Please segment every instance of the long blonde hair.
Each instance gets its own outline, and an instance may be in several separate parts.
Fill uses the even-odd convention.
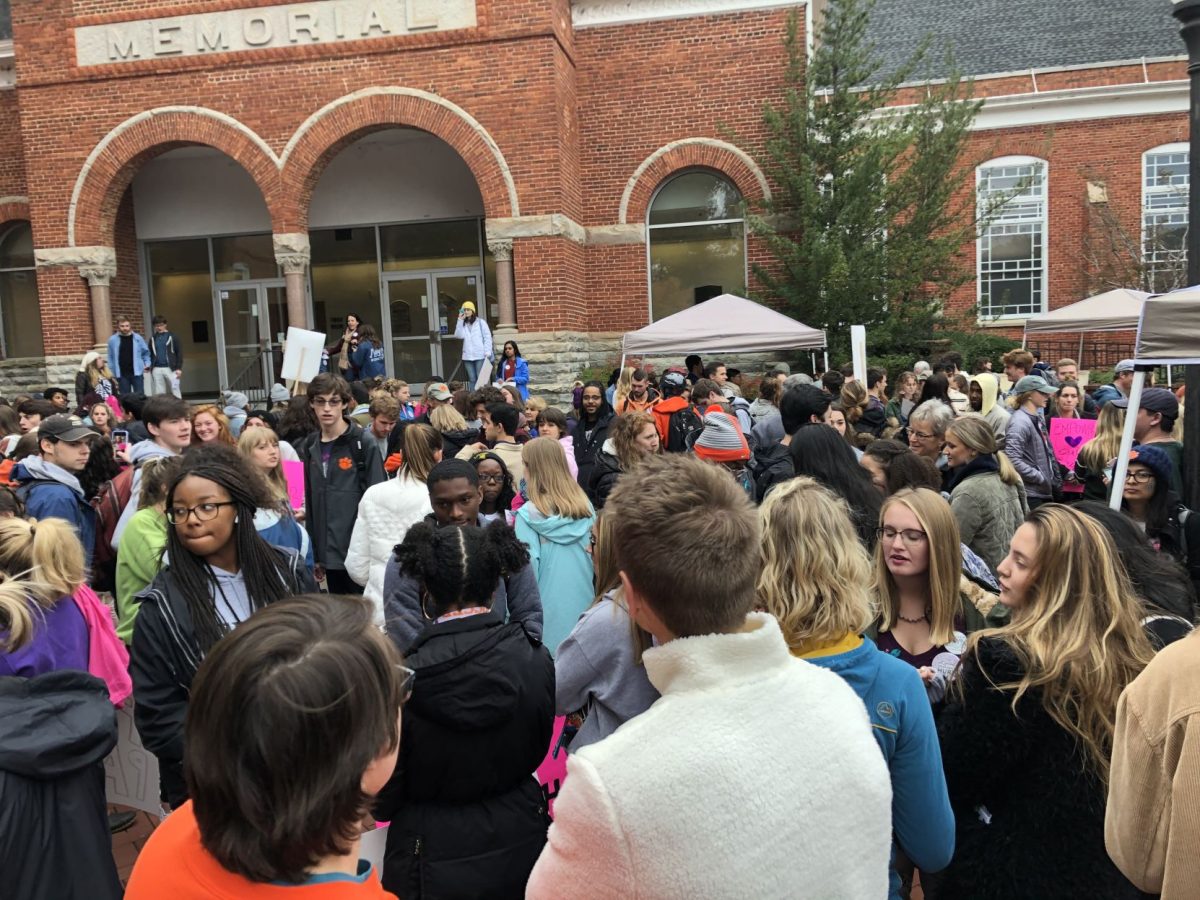
[[[935,645],[944,645],[953,639],[955,618],[961,611],[960,589],[962,561],[960,533],[957,521],[949,505],[938,493],[926,488],[900,490],[884,502],[880,512],[879,521],[881,528],[889,508],[902,504],[916,516],[926,534],[929,561],[927,575],[930,600],[929,612],[930,638]],[[885,560],[883,540],[878,540],[875,549],[875,585],[880,605],[880,632],[894,628],[899,612],[899,590]]]
[[[87,573],[83,547],[73,527],[64,520],[52,517],[36,522],[20,518],[0,519],[0,627],[10,632],[1,646],[7,653],[20,649],[32,638],[35,625],[35,608],[49,609],[62,599],[72,594],[86,581]]]
[[[980,639],[1002,639],[1018,656],[1023,674],[1020,680],[996,685],[1000,689],[1013,691],[1013,713],[1022,696],[1034,688],[1040,692],[1042,706],[1060,727],[1080,741],[1093,771],[1107,782],[1117,702],[1122,691],[1151,660],[1154,653],[1141,625],[1142,609],[1109,534],[1095,520],[1065,506],[1051,503],[1034,510],[1027,521],[1037,530],[1038,551],[1030,573],[1027,602],[1004,628],[982,630],[970,636],[967,653],[973,653]]]
[[[570,475],[562,445],[552,438],[537,438],[523,445],[521,454],[525,469],[525,480],[529,499],[544,516],[559,515],[569,519],[584,518],[593,515],[593,509],[584,492]]]
[[[632,386],[632,378],[635,368],[631,366],[627,366],[621,371],[615,386],[613,408],[618,408],[622,405],[623,401],[627,398]]]
[[[870,560],[851,519],[847,503],[813,479],[801,476],[782,483],[769,492],[758,512],[762,530],[762,564],[756,585],[758,604],[777,618],[789,647],[796,653],[835,642],[850,633],[861,634],[877,617]]]
[[[441,433],[431,426],[417,423],[409,425],[403,432],[403,461],[397,477],[405,477],[425,484],[431,470],[437,462],[437,453],[443,449],[443,441]]]
[[[280,502],[289,500],[288,485],[283,470],[281,457],[273,469],[268,472],[261,470],[253,460],[253,451],[264,445],[279,446],[279,439],[276,433],[267,427],[253,425],[242,432],[237,442],[237,448],[240,454],[252,462],[251,468],[262,474],[274,498]]]
[[[1109,462],[1118,456],[1126,411],[1110,402],[1102,406],[1098,415],[1095,435],[1080,448],[1078,459],[1088,469],[1099,472],[1108,466]]]
[[[107,364],[107,360],[99,353],[95,351],[90,351],[83,356],[79,371],[87,373],[88,382],[91,387],[95,387],[101,378],[104,378],[115,381],[115,376]],[[98,360],[104,360],[103,366],[98,368],[93,364]]]
[[[981,455],[993,455],[999,464],[999,476],[1003,483],[1012,486],[1022,485],[1022,480],[1005,453],[1001,450],[992,427],[983,416],[972,413],[957,417],[947,428],[947,434],[953,432],[966,447]]]
[[[467,426],[464,418],[451,404],[436,407],[429,415],[431,425],[440,433],[465,430]]]

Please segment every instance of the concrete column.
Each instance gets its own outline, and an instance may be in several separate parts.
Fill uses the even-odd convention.
[[[116,275],[116,265],[112,264],[86,265],[78,267],[79,274],[87,280],[90,292],[91,312],[95,347],[105,347],[114,327],[111,306],[110,287],[112,278]]]
[[[508,239],[488,240],[488,246],[493,256],[496,267],[497,289],[497,298],[499,306],[499,319],[496,329],[497,333],[515,334],[517,330],[513,260],[513,241]]]
[[[311,257],[310,244],[306,233],[273,234],[275,257],[284,274],[289,324],[296,327],[307,329],[311,328],[305,285],[305,280]]]

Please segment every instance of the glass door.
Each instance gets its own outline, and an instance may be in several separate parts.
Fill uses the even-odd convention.
[[[264,359],[266,371],[268,393],[272,384],[276,382],[282,383],[281,374],[283,355],[283,346],[290,323],[285,282],[267,282],[261,286],[262,296],[261,308],[265,310],[267,314],[261,322],[262,332],[265,336],[270,352]]]
[[[433,374],[433,349],[439,336],[435,322],[436,304],[431,304],[432,290],[431,278],[428,274],[388,275],[385,280],[385,296],[392,356],[392,369],[396,377],[404,380],[415,386],[423,385]],[[416,387],[414,395],[421,389]]]
[[[471,301],[476,305],[477,315],[488,320],[482,285],[483,280],[478,270],[456,272],[436,272],[432,274],[437,302],[438,323],[441,336],[440,347],[435,347],[435,366],[440,365],[439,371],[449,380],[465,379],[465,370],[462,365],[462,341],[452,337],[462,302]]]
[[[264,319],[267,314],[260,301],[260,289],[258,285],[244,286],[220,285],[217,292],[222,330],[222,343],[220,383],[230,389],[249,394],[253,391],[261,394],[264,390],[264,377],[261,355],[260,311]]]

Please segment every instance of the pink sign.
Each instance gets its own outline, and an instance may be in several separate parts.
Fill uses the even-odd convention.
[[[1081,447],[1094,437],[1097,420],[1054,418],[1050,421],[1049,437],[1056,459],[1069,470],[1073,469]],[[1064,483],[1063,490],[1070,493],[1082,493],[1083,485]]]
[[[549,751],[546,757],[537,769],[536,776],[547,799],[549,812],[552,818],[554,801],[566,777],[567,750],[559,745],[566,717],[556,716]]]
[[[281,463],[288,488],[290,504],[295,511],[304,508],[305,498],[304,475],[304,463],[300,461],[292,461],[286,460]]]

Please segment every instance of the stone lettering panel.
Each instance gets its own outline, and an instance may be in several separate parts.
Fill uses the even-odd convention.
[[[477,23],[475,0],[317,0],[309,2],[88,26],[74,29],[78,66],[101,66],[135,61],[314,44],[327,44],[474,27]]]

